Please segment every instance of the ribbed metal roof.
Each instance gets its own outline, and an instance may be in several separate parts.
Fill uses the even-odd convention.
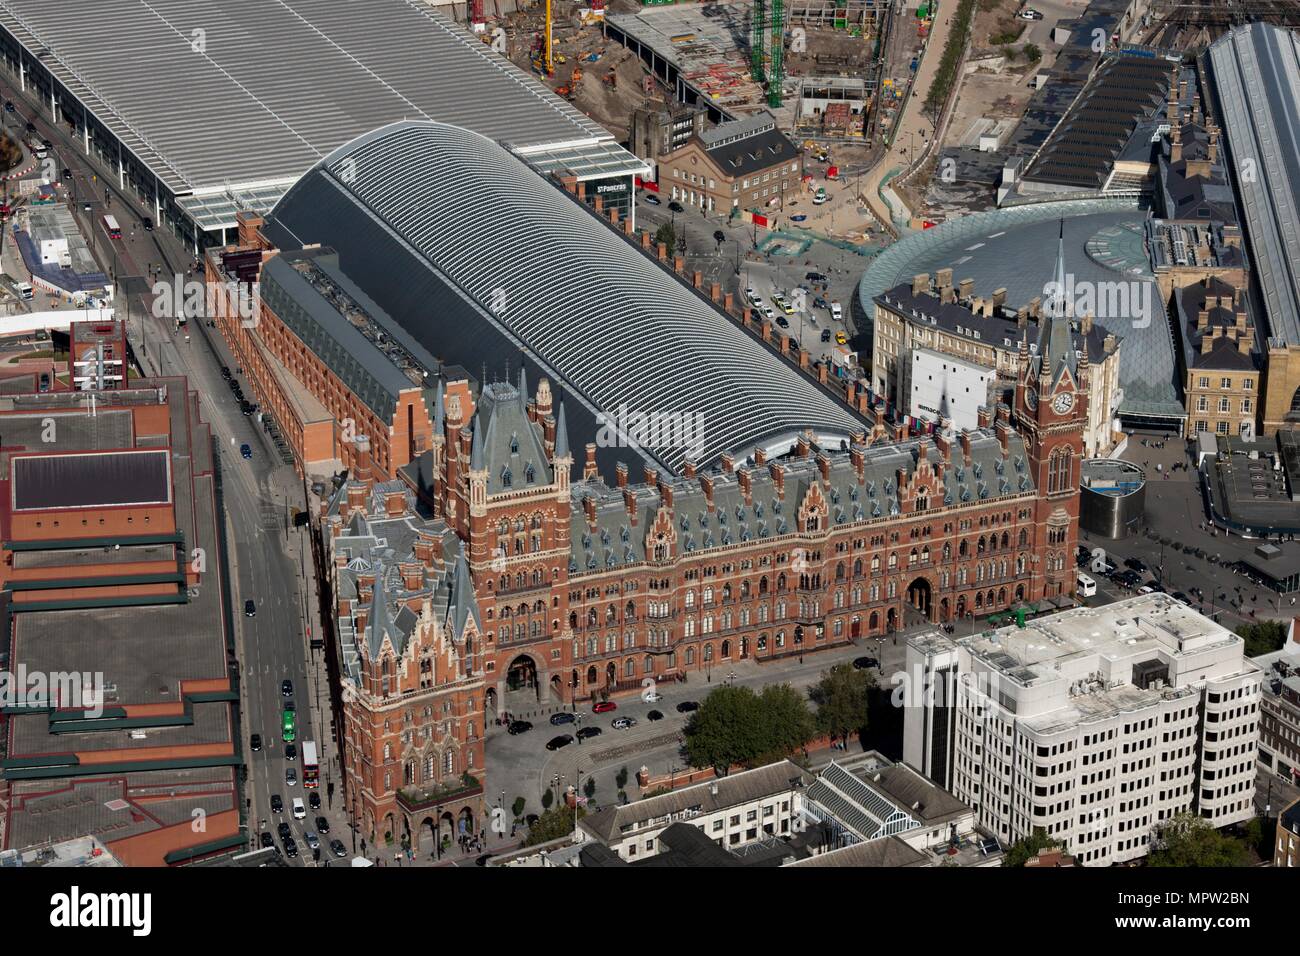
[[[1213,84],[1221,111],[1229,156],[1242,202],[1254,270],[1264,299],[1271,335],[1292,346],[1300,345],[1300,35],[1259,21],[1233,30],[1209,47]]]
[[[603,169],[618,159],[639,169],[644,165],[616,145],[612,135],[460,27],[418,0],[17,0],[0,0],[0,23],[175,193],[208,192],[208,202],[194,204],[196,219],[234,211],[209,197],[229,191],[246,194],[263,211],[300,175],[328,153],[376,126],[403,119],[430,119],[474,129],[519,151],[560,150],[580,166],[590,150],[593,166]]]
[[[630,412],[700,415],[702,430],[695,448],[655,446],[652,457],[676,472],[688,458],[703,467],[728,450],[742,456],[759,443],[772,448],[810,427],[830,447],[864,426],[847,408],[595,217],[581,203],[542,178],[504,148],[475,133],[442,124],[402,123],[378,130],[338,151],[290,191],[271,217],[300,240],[348,249],[348,238],[379,222],[394,241],[389,264],[402,249],[473,304],[476,327],[441,328],[452,313],[429,297],[414,310],[389,307],[395,319],[437,356],[445,351],[431,341],[450,332],[466,342],[503,331],[591,411],[616,416],[624,405]],[[372,276],[379,285],[422,281],[412,275]],[[592,433],[569,436],[577,448],[599,438]],[[353,268],[346,254],[340,261],[345,271]],[[329,217],[314,215],[329,206]]]

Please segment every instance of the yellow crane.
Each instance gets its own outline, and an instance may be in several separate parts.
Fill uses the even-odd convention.
[[[543,54],[545,71],[548,76],[553,75],[554,64],[553,59],[552,18],[552,0],[545,0],[545,18],[544,49]]]

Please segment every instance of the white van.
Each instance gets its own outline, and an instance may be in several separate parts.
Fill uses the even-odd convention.
[[[306,818],[306,808],[302,798],[293,798],[292,803],[292,814],[295,819],[300,820]]]
[[[1086,597],[1096,596],[1097,591],[1097,586],[1095,580],[1086,574],[1077,573],[1077,591],[1079,596]]]
[[[20,299],[29,300],[33,299],[33,288],[31,284],[26,282],[20,282],[15,285]]]

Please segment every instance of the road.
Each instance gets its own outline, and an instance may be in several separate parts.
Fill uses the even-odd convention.
[[[184,376],[199,396],[203,419],[209,423],[218,446],[238,659],[241,665],[240,734],[250,776],[247,787],[249,828],[255,839],[262,821],[273,832],[277,821],[270,810],[270,795],[280,794],[301,852],[294,865],[314,865],[301,836],[315,821],[292,821],[289,812],[292,796],[305,796],[300,759],[293,762],[300,781],[295,787],[286,786],[284,749],[279,737],[282,706],[281,680],[292,679],[296,691],[297,741],[315,740],[321,751],[321,796],[333,838],[348,830],[339,787],[330,800],[326,783],[338,782],[337,752],[329,733],[329,695],[323,659],[308,652],[305,621],[317,619],[315,582],[306,532],[290,527],[290,508],[305,506],[303,485],[253,418],[244,415],[221,374],[221,366],[235,364],[218,333],[199,318],[180,330],[153,315],[150,269],[167,282],[193,265],[189,250],[164,230],[145,231],[141,218],[152,215],[152,207],[117,189],[106,169],[92,162],[62,131],[31,110],[15,91],[0,86],[0,93],[19,104],[18,122],[33,121],[40,137],[53,141],[59,168],[68,167],[73,173],[66,195],[87,241],[116,280],[119,290],[118,312],[127,316],[132,347],[151,373]],[[123,239],[111,241],[97,223],[107,210],[122,226]],[[260,733],[264,743],[261,752],[252,753],[248,736]],[[238,447],[246,442],[254,451],[252,461],[242,460]],[[256,616],[247,617],[240,613],[249,598],[256,603]]]

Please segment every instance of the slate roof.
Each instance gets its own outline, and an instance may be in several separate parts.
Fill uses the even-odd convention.
[[[1202,353],[1203,334],[1198,331],[1198,316],[1210,296],[1236,298],[1238,290],[1220,278],[1211,276],[1208,280],[1187,285],[1176,293],[1180,335],[1186,367],[1211,370],[1244,371],[1261,368],[1262,364],[1256,341],[1252,339],[1252,351],[1247,354],[1241,353],[1236,342],[1221,336],[1208,353]],[[1237,313],[1231,308],[1216,305],[1208,311],[1208,327],[1235,327]],[[1248,299],[1243,296],[1239,307],[1248,311],[1247,326],[1251,326],[1249,315]]]
[[[929,858],[896,836],[892,836],[860,843],[803,859],[789,865],[797,867],[851,867],[855,868],[872,867],[922,867],[930,865]]]

